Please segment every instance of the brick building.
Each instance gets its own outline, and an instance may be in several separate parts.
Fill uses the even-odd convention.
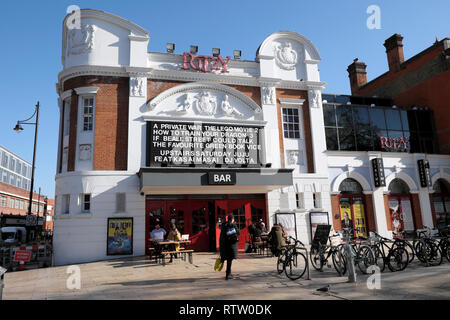
[[[31,164],[13,153],[4,147],[0,146],[0,175],[1,179],[0,184],[0,226],[18,226],[25,225],[25,217],[28,211],[30,182],[31,176]],[[32,214],[38,214],[43,217],[46,196],[33,193],[33,197]],[[39,224],[43,222],[41,218]]]
[[[384,45],[386,49],[389,70],[371,81],[367,82],[366,71],[366,65],[356,59],[348,68],[352,95],[361,96],[387,98],[393,99],[395,105],[411,109],[419,109],[430,108],[434,113],[434,118],[438,140],[439,151],[443,154],[450,154],[450,39],[446,38],[440,41],[436,39],[435,43],[421,52],[406,60],[403,53],[403,36],[395,34],[385,41]],[[431,139],[422,141],[427,145]]]

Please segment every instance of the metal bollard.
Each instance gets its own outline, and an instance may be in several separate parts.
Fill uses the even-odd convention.
[[[347,262],[348,278],[348,282],[351,283],[356,283],[356,275],[355,268],[352,251],[351,252],[350,235],[350,230],[347,230],[346,242],[345,247],[345,251]]]

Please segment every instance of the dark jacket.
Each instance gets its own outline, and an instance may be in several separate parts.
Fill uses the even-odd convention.
[[[269,236],[272,252],[278,252],[281,248],[282,247],[286,245],[286,243],[284,237],[285,236],[282,227],[279,225],[274,225],[271,230],[269,234]]]
[[[238,254],[238,242],[234,243],[230,243],[227,239],[226,234],[226,230],[233,227],[235,228],[238,236],[240,235],[240,231],[236,225],[235,224],[231,224],[228,222],[226,222],[221,225],[220,242],[220,252],[221,260],[224,261],[230,259],[236,259]]]

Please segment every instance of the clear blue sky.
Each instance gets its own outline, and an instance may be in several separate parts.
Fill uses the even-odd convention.
[[[320,1],[283,0],[271,1],[264,0],[192,1],[162,1],[140,0],[116,1],[112,0],[84,1],[67,0],[41,1],[3,0],[0,13],[0,31],[2,47],[0,51],[1,71],[1,92],[0,143],[31,163],[33,142],[33,127],[28,125],[20,135],[12,130],[17,120],[22,120],[32,115],[37,100],[41,101],[41,116],[38,139],[35,188],[42,187],[43,193],[52,197],[54,193],[54,177],[56,169],[56,158],[59,114],[55,86],[57,75],[61,70],[61,41],[62,23],[69,5],[102,10],[118,15],[135,23],[149,31],[150,35],[149,51],[164,52],[166,42],[176,43],[175,53],[186,52],[191,44],[198,45],[200,54],[210,54],[213,47],[221,48],[221,55],[232,55],[233,49],[241,49],[244,60],[254,60],[257,48],[269,34],[282,30],[296,31],[310,39],[318,49],[322,58],[320,65],[321,79],[329,84],[324,92],[346,94],[350,92],[346,67],[357,57],[368,65],[367,71],[369,80],[388,70],[383,41],[396,32],[403,35],[405,60],[433,44],[436,36],[440,39],[450,36],[450,0],[411,1],[401,0],[391,1],[362,0]],[[366,27],[367,7],[374,4],[381,8],[381,29],[370,30]]]

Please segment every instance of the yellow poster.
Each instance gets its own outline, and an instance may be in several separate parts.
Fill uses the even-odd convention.
[[[355,222],[354,220],[354,225],[356,236],[360,236],[365,237],[367,236],[367,230],[364,211],[364,206],[363,204],[356,201],[353,204],[353,210],[354,216]]]
[[[133,250],[133,218],[108,218],[107,250],[107,255],[127,255],[132,254]]]
[[[348,199],[341,199],[340,202],[340,207],[341,223],[341,227],[344,228],[353,228],[353,224],[351,212],[350,203],[346,200]]]

